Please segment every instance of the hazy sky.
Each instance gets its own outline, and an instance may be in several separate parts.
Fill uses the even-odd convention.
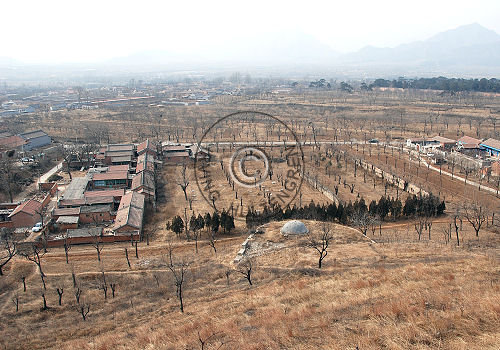
[[[381,46],[394,46],[401,43],[425,39],[438,32],[476,22],[500,34],[500,0],[459,1],[455,0],[392,1],[316,1],[312,0],[288,1],[259,0],[255,1],[203,1],[99,0],[0,0],[0,29],[1,35],[0,56],[6,56],[30,62],[89,62],[125,55],[144,50],[163,50],[181,52],[195,52],[214,45],[221,45],[239,38],[243,40],[258,40],[260,35],[276,32],[304,32],[314,36],[338,51],[345,52],[356,50],[366,45]]]

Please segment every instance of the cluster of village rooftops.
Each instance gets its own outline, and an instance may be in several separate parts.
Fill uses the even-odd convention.
[[[42,237],[48,246],[60,246],[66,244],[90,243],[97,238],[104,242],[111,242],[141,239],[145,210],[156,203],[156,193],[160,166],[164,164],[175,165],[192,161],[196,155],[191,145],[180,145],[160,144],[147,140],[139,144],[111,144],[101,148],[92,158],[92,164],[84,176],[73,177],[67,185],[55,182],[39,183],[42,195],[27,199],[21,203],[0,203],[0,226],[23,230],[30,234],[27,241],[40,241]]]

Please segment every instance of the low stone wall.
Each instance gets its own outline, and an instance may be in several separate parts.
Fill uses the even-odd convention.
[[[238,252],[233,262],[235,263],[239,263],[245,256],[247,251],[248,250],[250,245],[250,241],[253,240],[254,234],[250,234],[247,238],[242,244],[242,247]]]
[[[366,170],[371,172],[376,176],[385,180],[392,185],[398,187],[402,190],[407,192],[411,194],[417,194],[428,195],[428,192],[416,185],[408,182],[405,180],[399,177],[362,160],[358,160],[360,166]]]
[[[339,198],[336,196],[334,192],[324,185],[318,180],[306,174],[303,174],[303,177],[305,181],[306,181],[313,187],[319,191],[325,196],[329,199],[333,201],[338,206],[340,202]]]
[[[49,191],[42,201],[42,207],[46,207],[56,192],[58,187],[58,184],[56,183],[50,183]],[[48,185],[46,184],[40,183],[39,185]],[[44,187],[45,186],[40,186],[40,188]],[[46,190],[47,190],[47,188],[43,188]]]
[[[425,195],[423,196],[430,194],[418,186],[414,184],[410,183],[403,179],[399,177],[373,165],[362,160],[358,160],[358,164],[364,169],[370,172],[376,176],[383,179],[393,186],[397,186],[402,190],[412,194],[419,195],[417,194]],[[319,191],[329,199],[333,201],[338,207],[340,200],[337,195],[325,185],[315,178],[307,174],[303,174],[304,180],[311,186]]]

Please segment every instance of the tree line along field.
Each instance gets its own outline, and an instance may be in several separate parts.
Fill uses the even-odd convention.
[[[439,96],[438,92],[419,90],[402,90],[394,89],[385,91],[357,92],[353,94],[311,89],[288,94],[262,94],[238,96],[219,96],[214,99],[212,104],[199,106],[149,106],[137,104],[124,107],[108,108],[100,110],[80,110],[49,112],[39,114],[18,116],[16,125],[7,125],[8,128],[24,129],[41,127],[53,136],[69,141],[76,141],[88,138],[95,138],[116,143],[142,139],[148,137],[192,142],[200,138],[203,130],[225,115],[238,110],[257,110],[281,117],[299,133],[303,135],[310,121],[314,123],[320,139],[331,140],[335,134],[341,140],[378,138],[382,140],[389,138],[403,138],[440,134],[446,137],[457,138],[465,134],[470,136],[486,138],[498,136],[497,121],[500,107],[497,97],[483,93],[471,93],[464,97],[456,96]],[[305,135],[310,140],[311,130]]]
[[[250,241],[247,258],[240,264],[233,262],[250,231],[243,220],[235,220],[235,230],[212,237],[209,228],[202,228],[196,241],[166,228],[176,214],[184,219],[213,212],[210,202],[204,199],[196,182],[193,165],[162,165],[158,206],[148,214],[145,229],[150,240],[137,243],[119,243],[103,246],[99,262],[94,246],[72,246],[67,264],[64,248],[51,248],[41,259],[47,289],[43,289],[38,266],[19,255],[13,258],[0,277],[0,343],[3,348],[106,349],[280,349],[284,348],[355,349],[494,349],[498,347],[500,310],[498,221],[493,222],[491,214],[498,211],[498,196],[430,170],[397,150],[363,143],[372,138],[388,141],[428,134],[452,137],[457,134],[496,136],[496,126],[488,119],[498,114],[498,99],[482,94],[444,97],[432,92],[391,90],[351,94],[306,90],[288,95],[220,96],[213,105],[186,107],[134,107],[105,111],[74,111],[22,117],[19,124],[25,127],[38,122],[61,140],[103,143],[130,142],[144,137],[175,142],[192,142],[200,139],[206,129],[220,117],[237,110],[256,109],[282,118],[303,142],[305,171],[333,191],[338,186],[338,198],[344,202],[379,200],[381,196],[400,198],[403,202],[410,196],[358,167],[354,177],[354,159],[362,159],[408,180],[446,200],[447,214],[427,220],[421,236],[416,233],[420,218],[380,221],[363,236],[358,228],[304,219],[311,235],[300,237],[285,237],[279,232],[284,222],[269,222]],[[227,210],[238,200],[243,200],[243,206],[266,201],[265,193],[278,193],[282,185],[277,179],[264,189],[232,188],[221,169],[230,165],[231,142],[244,136],[241,124],[228,122],[215,132],[217,142],[227,142],[216,149],[209,165],[214,186],[223,190],[214,205]],[[467,220],[453,221],[454,213],[471,197],[489,210],[478,237]],[[299,194],[290,205],[307,206],[311,201],[326,206],[333,202],[305,180]],[[293,140],[275,125],[257,123],[249,139]],[[327,255],[318,269],[318,251],[312,248],[310,238],[318,237],[328,229],[331,234]],[[282,157],[280,145],[266,150],[273,159]],[[274,176],[286,172],[286,163],[275,163]],[[460,246],[455,243],[452,223],[459,224]],[[182,287],[183,313],[180,309],[179,282]]]

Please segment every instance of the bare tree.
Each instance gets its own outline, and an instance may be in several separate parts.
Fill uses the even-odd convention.
[[[125,255],[127,262],[129,268],[131,268],[131,266],[128,253],[128,249],[126,247],[125,250]]]
[[[23,276],[21,278],[23,285],[23,291],[26,292],[26,278],[27,277]]]
[[[74,268],[73,264],[71,267],[71,271],[73,284],[73,288],[76,288],[77,287],[77,283],[76,276],[74,269]]]
[[[451,239],[451,234],[453,230],[452,229],[452,225],[451,221],[448,225],[443,228],[443,233],[445,241],[445,244],[448,244]]]
[[[228,268],[228,269],[225,270],[226,281],[228,286],[229,286],[230,278],[230,277],[232,270]]]
[[[83,291],[78,287],[77,287],[75,291],[75,297],[77,304],[80,304],[80,298]]]
[[[47,213],[47,206],[43,206],[43,202],[39,209],[34,210],[36,214],[40,217],[41,229],[41,240],[45,254],[47,251],[47,231],[44,227],[44,219]]]
[[[350,220],[352,225],[355,227],[365,236],[369,228],[377,221],[375,217],[372,215],[366,210],[358,210],[351,216]]]
[[[463,210],[464,208],[464,215],[466,219],[471,225],[475,231],[477,237],[480,230],[482,226],[486,221],[487,217],[485,211],[481,206],[476,203],[469,205],[464,205]]]
[[[4,266],[6,266],[9,262],[17,253],[15,242],[11,241],[12,240],[7,239],[2,246],[2,250],[0,252],[0,276],[4,275],[3,270]]]
[[[84,303],[85,304],[80,305],[78,309],[79,309],[80,314],[82,315],[83,321],[87,321],[86,320],[90,311],[90,306],[92,305],[88,304]]]
[[[102,233],[100,234],[89,233],[92,239],[92,246],[96,249],[98,261],[100,262],[101,260],[101,252],[103,248],[103,243],[101,237],[102,239]]]
[[[48,309],[46,298],[45,293],[42,293],[43,305],[42,310],[48,310],[49,308]],[[45,289],[45,286],[44,287]]]
[[[308,247],[316,250],[319,256],[318,259],[318,268],[322,268],[322,261],[327,257],[329,245],[333,238],[331,231],[331,226],[327,223],[323,223],[321,227],[321,231],[317,234],[312,233],[309,235],[309,239],[307,243]]]
[[[35,244],[33,244],[30,249],[27,250],[20,253],[22,255],[28,260],[36,264],[38,268],[43,286],[44,290],[46,290],[45,277],[45,275],[42,269],[42,258],[45,254],[45,252],[41,253],[41,248],[39,247]]]
[[[60,307],[62,304],[62,299],[63,293],[64,291],[62,287],[60,288],[56,288],[57,293],[59,297],[58,303]]]
[[[240,263],[237,268],[236,271],[242,274],[247,280],[249,284],[249,285],[253,285],[252,280],[252,274],[254,266],[254,262],[250,258],[246,258],[241,262]]]
[[[456,235],[457,242],[457,246],[461,245],[460,244],[459,233],[460,228],[462,225],[462,219],[460,218],[460,214],[458,210],[457,211],[453,217],[453,223]],[[460,221],[460,226],[459,224]]]
[[[13,303],[14,303],[16,308],[16,312],[20,311],[19,310],[19,297],[17,293],[12,299]]]
[[[208,232],[209,244],[212,248],[214,252],[214,254],[217,254],[217,250],[215,244],[217,242],[215,234],[216,233],[212,230],[210,230],[209,234]]]
[[[111,283],[109,284],[112,292],[112,298],[116,297],[115,296],[116,288],[117,288],[117,284],[115,283]]]
[[[159,230],[159,228],[158,227],[154,227],[150,230],[146,230],[144,231],[144,235],[146,239],[146,243],[149,247],[150,242],[150,238],[154,236]]]
[[[169,263],[168,267],[171,271],[174,278],[174,282],[176,287],[176,295],[179,301],[180,305],[180,310],[183,314],[184,310],[183,293],[183,288],[188,267],[190,263],[182,261],[174,264],[173,257],[173,248],[171,244],[169,244]]]
[[[104,267],[101,263],[101,282],[100,289],[103,291],[105,300],[107,300],[107,296],[108,286],[106,279],[104,268]]]
[[[427,226],[427,217],[419,217],[414,224],[415,230],[416,231],[418,236],[418,240],[421,240],[421,236],[423,232]]]
[[[62,147],[62,151],[64,162],[64,163],[66,166],[66,171],[70,179],[71,181],[72,179],[71,168],[72,160],[73,162],[74,153],[73,149],[69,148]]]
[[[220,343],[218,347],[215,349],[221,349],[223,345],[227,344],[226,343],[224,337],[225,339],[225,334],[221,332],[214,332],[210,335],[208,335],[205,337],[202,336],[198,330],[198,340],[200,344],[200,349],[203,350],[208,349],[209,344],[218,340]],[[216,344],[211,344],[214,345]]]
[[[14,189],[17,183],[17,173],[15,167],[15,159],[12,152],[11,156],[7,155],[7,157],[3,157],[0,161],[0,177],[2,186],[6,191],[9,196],[10,202],[13,202],[13,197]]]
[[[69,253],[68,255],[70,248],[71,250],[71,245],[68,238],[69,235],[67,231],[64,236],[64,247],[66,262],[66,264],[69,264]]]
[[[185,163],[182,165],[181,176],[181,177],[178,183],[177,183],[182,189],[185,196],[185,200],[187,201],[188,200],[187,193],[187,189],[189,185],[189,180],[187,176],[186,171],[187,166]]]

